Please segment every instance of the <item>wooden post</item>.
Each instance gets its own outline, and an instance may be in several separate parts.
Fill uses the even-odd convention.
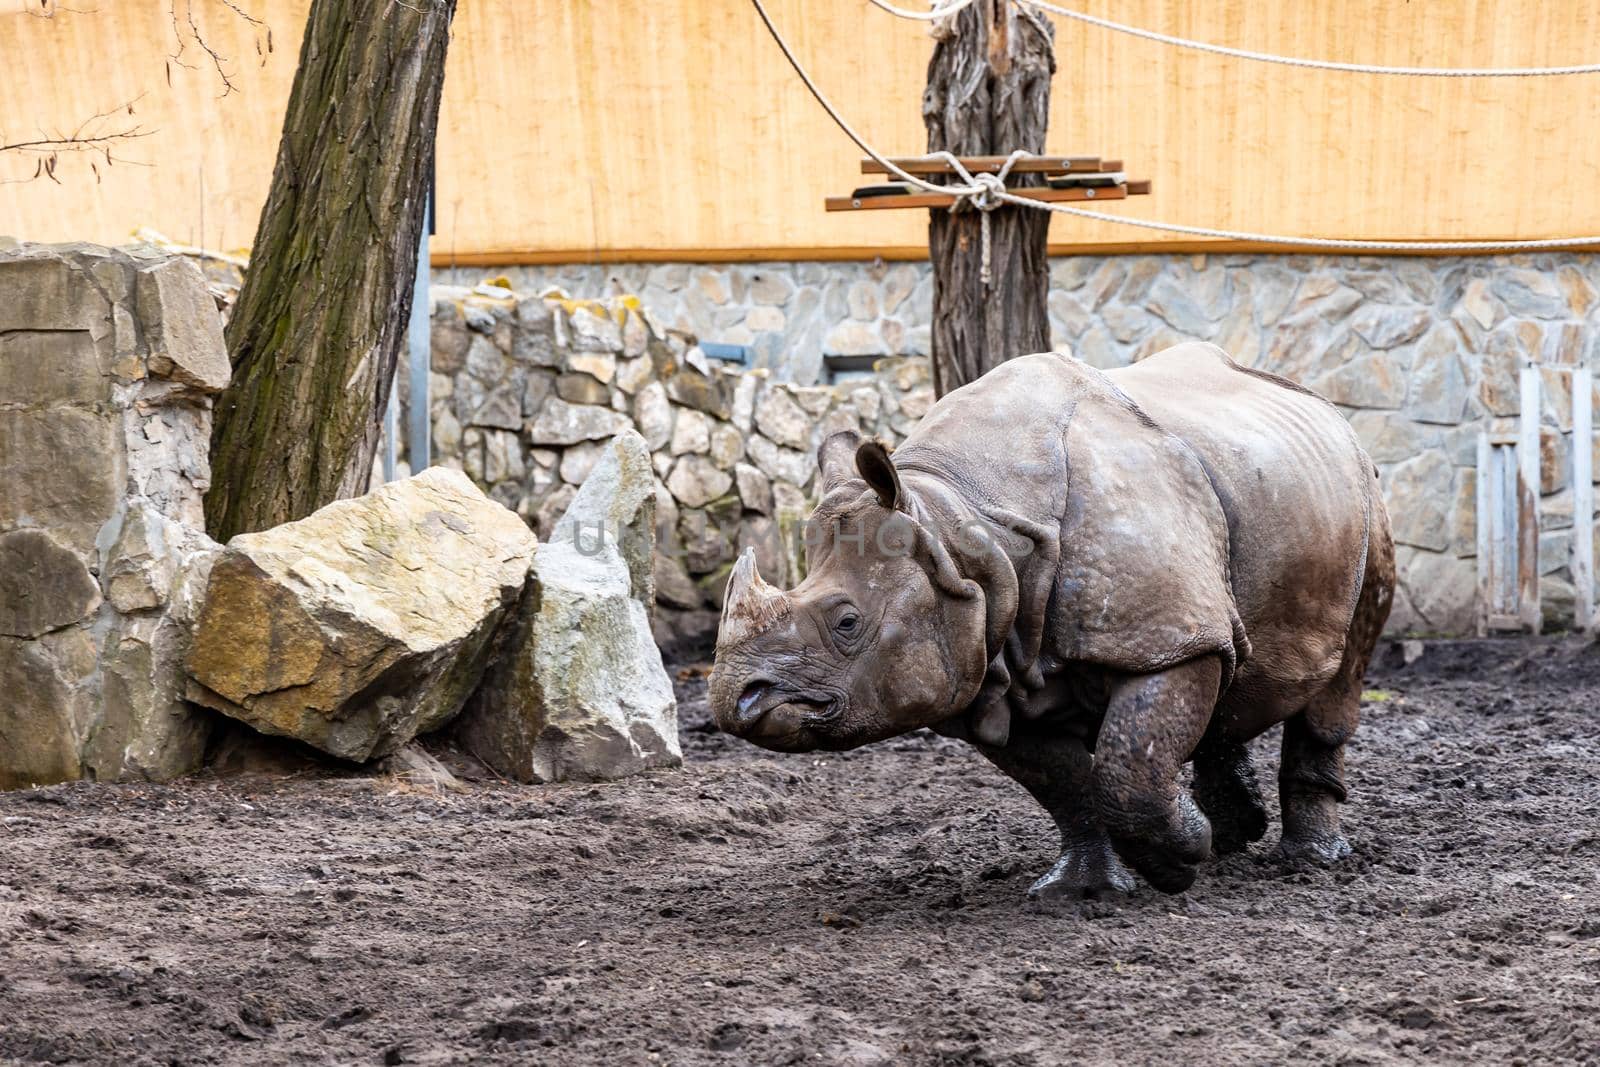
[[[1592,374],[1588,363],[1583,363],[1574,368],[1572,382],[1572,436],[1573,523],[1570,568],[1575,593],[1574,628],[1585,635],[1594,629],[1594,503],[1592,473]]]
[[[1517,451],[1519,471],[1517,494],[1518,533],[1517,574],[1519,615],[1523,627],[1536,635],[1542,628],[1539,581],[1539,499],[1541,486],[1540,441],[1541,405],[1539,368],[1532,361],[1523,363],[1520,374],[1520,409]]]
[[[1050,213],[1008,206],[989,212],[989,284],[983,282],[984,241],[979,211],[930,211],[929,243],[935,281],[932,332],[932,367],[935,392],[942,396],[1011,357],[1049,349],[1047,237]],[[1018,148],[1042,153],[1048,121],[1050,79],[1055,69],[1052,25],[1039,14],[1007,0],[977,0],[941,27],[929,66],[923,108],[929,151],[949,151],[959,155],[1007,155]],[[1042,174],[1026,174],[1010,179],[1015,187],[1044,185]]]

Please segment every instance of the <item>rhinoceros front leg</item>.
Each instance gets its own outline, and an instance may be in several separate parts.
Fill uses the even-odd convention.
[[[1108,891],[1130,892],[1135,886],[1133,878],[1118,858],[1103,827],[1099,824],[1091,792],[1091,757],[1081,739],[1071,736],[1035,736],[1030,733],[1012,737],[1007,746],[976,745],[998,768],[1025,787],[1054,820],[1060,832],[1061,854],[1054,866],[1031,886],[1029,896],[1038,899],[1091,896]]]
[[[1210,655],[1164,671],[1126,677],[1113,686],[1107,712],[1098,737],[1093,764],[1092,793],[1102,821],[1120,857],[1158,889],[1170,893],[1182,892],[1194,882],[1199,864],[1210,854],[1212,833],[1208,819],[1180,783],[1179,772],[1204,735],[1214,709],[1220,682],[1220,663]]]

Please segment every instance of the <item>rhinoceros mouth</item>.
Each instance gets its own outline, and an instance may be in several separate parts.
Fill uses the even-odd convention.
[[[744,689],[738,698],[734,715],[734,725],[738,732],[749,732],[776,710],[790,708],[801,726],[808,728],[829,725],[843,716],[844,704],[831,694],[789,691],[776,684],[767,682],[753,682]]]

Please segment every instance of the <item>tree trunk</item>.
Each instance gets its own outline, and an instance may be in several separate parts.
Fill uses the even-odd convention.
[[[217,404],[211,447],[212,484],[205,501],[208,530],[218,540],[299,518],[334,500],[365,490],[408,323],[454,0],[313,0],[268,197],[261,216],[245,281],[226,331],[234,379]]]
[[[990,213],[990,283],[982,281],[983,242],[980,212],[935,210],[930,213],[929,242],[935,280],[932,331],[932,363],[935,392],[940,396],[973,380],[1010,357],[1049,349],[1047,236],[1050,214],[1006,205]],[[958,13],[935,45],[922,104],[930,151],[946,150],[958,155],[1007,155],[1016,149],[1043,152],[1048,119],[1050,79],[1055,69],[1052,26],[1040,16],[1006,0],[980,0]],[[1030,174],[1007,179],[1010,186],[1043,185],[1043,176]]]

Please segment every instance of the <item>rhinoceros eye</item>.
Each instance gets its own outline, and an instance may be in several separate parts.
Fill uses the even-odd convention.
[[[865,622],[857,608],[842,598],[825,608],[825,621],[830,630],[833,643],[840,652],[847,654],[853,654],[865,636],[866,629]]]

